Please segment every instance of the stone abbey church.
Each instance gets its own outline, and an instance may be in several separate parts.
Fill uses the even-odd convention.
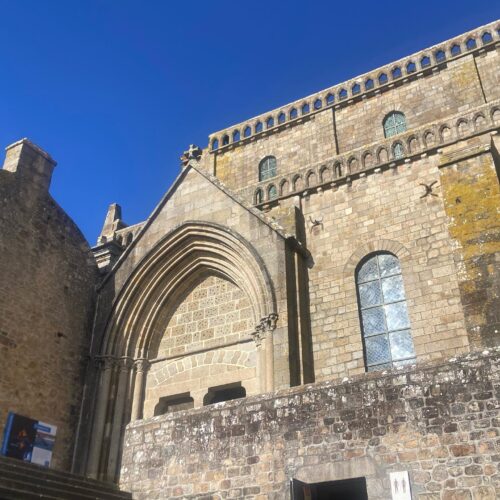
[[[91,248],[75,225],[48,193],[55,160],[26,138],[8,147],[0,179],[0,431],[9,411],[58,425],[52,468],[116,485],[135,499],[247,499],[492,500],[500,496],[500,20],[211,135],[205,150],[192,145],[183,155],[181,172],[146,221],[127,226],[116,203],[110,206],[97,244]],[[33,498],[26,493],[4,498]]]

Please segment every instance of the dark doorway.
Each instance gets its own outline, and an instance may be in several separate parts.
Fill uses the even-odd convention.
[[[190,397],[190,393],[185,393],[176,395],[164,397],[161,398],[155,407],[154,412],[154,416],[156,416],[194,408],[194,401],[192,397]]]
[[[364,477],[311,484],[304,483],[295,479],[291,480],[291,494],[292,500],[368,500],[366,485],[366,479]]]
[[[208,392],[205,396],[203,402],[204,406],[217,403],[219,402],[232,400],[246,397],[246,391],[244,387],[239,383],[216,387],[209,388]]]

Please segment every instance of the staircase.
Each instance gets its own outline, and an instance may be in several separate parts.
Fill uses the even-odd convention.
[[[65,472],[57,471],[13,459],[0,456],[0,500],[31,500],[36,499],[61,500],[132,500],[131,493],[120,491],[116,485],[102,482]]]

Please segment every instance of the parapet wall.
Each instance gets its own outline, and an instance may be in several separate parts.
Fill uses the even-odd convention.
[[[390,89],[399,83],[407,83],[414,77],[421,77],[426,73],[436,72],[444,68],[444,64],[471,54],[484,52],[486,49],[495,47],[500,38],[500,25],[498,20],[490,23],[376,69],[276,109],[262,114],[228,128],[215,132],[209,136],[209,147],[213,152],[243,141],[264,137],[273,131],[289,126],[289,122],[298,121],[305,115],[319,112],[326,107],[338,107],[351,104],[357,100],[376,95],[382,91]]]
[[[121,486],[131,491],[136,499],[185,498],[289,499],[289,481],[293,478],[312,483],[364,476],[367,481],[368,498],[380,500],[390,498],[389,472],[409,470],[413,498],[420,500],[457,499],[496,499],[500,493],[499,448],[500,421],[498,396],[500,387],[500,350],[450,359],[447,363],[397,371],[366,374],[355,378],[309,385],[159,417],[133,423],[127,427],[122,467]]]

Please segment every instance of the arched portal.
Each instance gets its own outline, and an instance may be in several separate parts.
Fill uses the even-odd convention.
[[[189,293],[207,279],[218,280],[226,285],[233,295],[237,292],[245,299],[245,312],[248,328],[243,328],[240,336],[229,341],[226,335],[216,339],[220,347],[231,348],[234,356],[227,355],[218,361],[231,362],[245,369],[253,367],[248,358],[252,350],[259,392],[270,391],[274,388],[272,332],[277,320],[276,301],[270,276],[260,256],[241,236],[227,228],[211,223],[192,221],[183,224],[173,230],[157,243],[136,267],[117,296],[108,319],[97,358],[100,365],[99,379],[89,455],[87,462],[87,472],[90,476],[113,479],[117,474],[124,424],[142,418],[148,371],[153,363],[168,361],[165,376],[169,375],[170,365],[182,365],[187,346],[193,347],[189,341],[179,342],[177,348],[159,357],[159,348],[166,333],[172,329],[171,318],[178,313],[179,306]],[[202,342],[191,354],[196,357],[197,364],[209,347]],[[111,430],[106,432],[107,424]]]

